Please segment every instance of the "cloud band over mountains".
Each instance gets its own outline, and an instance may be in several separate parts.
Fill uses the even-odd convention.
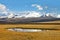
[[[12,18],[13,17],[15,13],[14,12],[10,12],[8,8],[3,4],[0,4],[0,14],[5,14],[6,15],[10,18]],[[42,13],[45,14],[43,12],[41,13],[42,12],[31,11],[27,10],[29,11],[27,16],[27,14],[26,15],[22,14],[24,15],[20,15],[17,17],[21,16],[19,17],[40,17]],[[32,4],[32,7],[35,7],[39,10],[44,10],[43,7],[37,4]],[[60,18],[60,15],[57,15],[58,18]],[[27,13],[27,11],[25,12]],[[23,13],[25,13],[24,11]],[[46,8],[47,8],[47,7],[46,6]],[[17,14],[17,13],[16,12],[16,14]],[[20,13],[19,12],[19,14],[20,14]],[[8,15],[8,14],[9,14],[10,15]]]

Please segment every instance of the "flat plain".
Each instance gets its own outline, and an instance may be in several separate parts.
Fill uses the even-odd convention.
[[[51,28],[60,29],[60,22],[59,24],[60,20],[59,22],[57,21],[52,22],[54,23],[49,22],[51,23],[33,23],[21,24],[0,24],[0,40],[60,40],[60,30],[51,30],[47,31],[35,32],[20,32],[10,31],[5,28],[13,28],[17,27],[24,28]]]

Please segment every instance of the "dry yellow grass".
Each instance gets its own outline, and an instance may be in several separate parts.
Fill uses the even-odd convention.
[[[51,31],[53,30],[49,31],[47,31],[35,32],[31,33],[33,32],[17,32],[9,31],[5,28],[11,28],[18,27],[31,28],[55,28],[60,29],[60,25],[51,25],[45,24],[47,25],[41,24],[43,25],[39,24],[0,24],[0,40],[60,40],[60,30],[56,31],[58,30]]]

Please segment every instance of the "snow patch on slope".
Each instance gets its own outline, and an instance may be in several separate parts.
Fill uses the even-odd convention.
[[[30,12],[24,16],[27,18],[30,17],[40,17],[41,16],[39,12],[31,11],[33,12]]]

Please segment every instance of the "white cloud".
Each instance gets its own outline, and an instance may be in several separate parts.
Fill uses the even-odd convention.
[[[4,13],[7,14],[8,13],[7,10],[8,10],[6,6],[2,4],[0,4],[0,13]]]
[[[2,4],[0,4],[0,10],[6,10],[6,6]]]
[[[0,4],[0,14],[4,14],[7,15],[8,18],[12,18],[14,16],[13,12],[10,12],[8,8],[3,4]]]
[[[41,6],[36,4],[32,4],[32,6],[38,8],[38,10],[43,10],[43,6],[42,8]]]

